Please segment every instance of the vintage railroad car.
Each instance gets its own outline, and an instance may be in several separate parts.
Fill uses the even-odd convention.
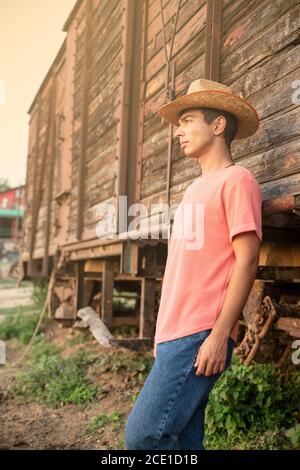
[[[199,165],[182,154],[172,126],[162,120],[156,113],[159,106],[186,93],[191,81],[202,77],[225,83],[255,106],[260,118],[260,126],[255,136],[232,143],[232,153],[235,163],[249,168],[260,183],[263,196],[263,239],[257,276],[241,317],[240,344],[236,351],[243,362],[275,360],[279,365],[284,364],[292,350],[293,339],[300,337],[300,135],[300,93],[296,93],[300,82],[300,2],[295,0],[261,1],[226,0],[78,0],[64,25],[66,37],[29,110],[30,118],[26,189],[25,233],[22,254],[23,277],[52,277],[53,285],[52,305],[56,317],[75,320],[77,309],[91,304],[109,328],[124,325],[133,326],[127,342],[133,347],[152,347],[160,292],[174,211],[170,210],[170,224],[166,224],[161,207],[151,213],[152,204],[177,205],[185,190],[200,173]],[[127,205],[142,203],[151,215],[140,214],[135,238],[129,226],[121,222],[121,196],[127,196]],[[135,309],[131,312],[117,312],[113,307],[113,298],[123,291],[135,293]],[[102,237],[99,228],[105,219],[111,229],[112,237]],[[157,237],[149,236],[148,221],[157,228]],[[113,205],[115,213],[111,216],[103,211],[105,204]],[[120,344],[126,345],[126,339],[120,339]],[[128,223],[135,220],[131,213]]]

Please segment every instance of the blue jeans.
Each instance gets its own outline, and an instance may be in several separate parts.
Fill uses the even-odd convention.
[[[203,450],[205,409],[207,404],[209,395],[216,382],[223,372],[206,376],[197,376],[195,363],[199,348],[213,330],[209,329],[174,340],[157,343],[156,357],[142,389],[129,415],[125,428],[125,441],[127,450]],[[235,342],[229,337],[228,342],[228,352],[225,365],[225,370],[230,366]]]

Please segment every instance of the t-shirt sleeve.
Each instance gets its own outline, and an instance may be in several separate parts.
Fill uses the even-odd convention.
[[[262,241],[262,196],[259,184],[253,176],[244,175],[236,181],[228,183],[224,192],[223,200],[224,204],[226,218],[228,226],[230,244],[232,241],[234,235],[245,232],[254,230],[261,241]]]

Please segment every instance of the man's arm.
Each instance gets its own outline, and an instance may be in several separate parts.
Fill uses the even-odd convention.
[[[203,375],[207,376],[224,371],[228,347],[228,339],[233,328],[240,316],[240,314],[247,300],[256,275],[259,259],[260,246],[261,242],[254,231],[250,231],[235,235],[232,240],[232,244],[236,259],[235,264],[221,311],[209,337],[204,342],[199,350],[195,364],[196,370],[196,375]]]

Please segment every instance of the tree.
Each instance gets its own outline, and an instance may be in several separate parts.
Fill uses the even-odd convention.
[[[0,178],[0,193],[5,191],[11,188],[10,187],[8,180],[4,178]]]

